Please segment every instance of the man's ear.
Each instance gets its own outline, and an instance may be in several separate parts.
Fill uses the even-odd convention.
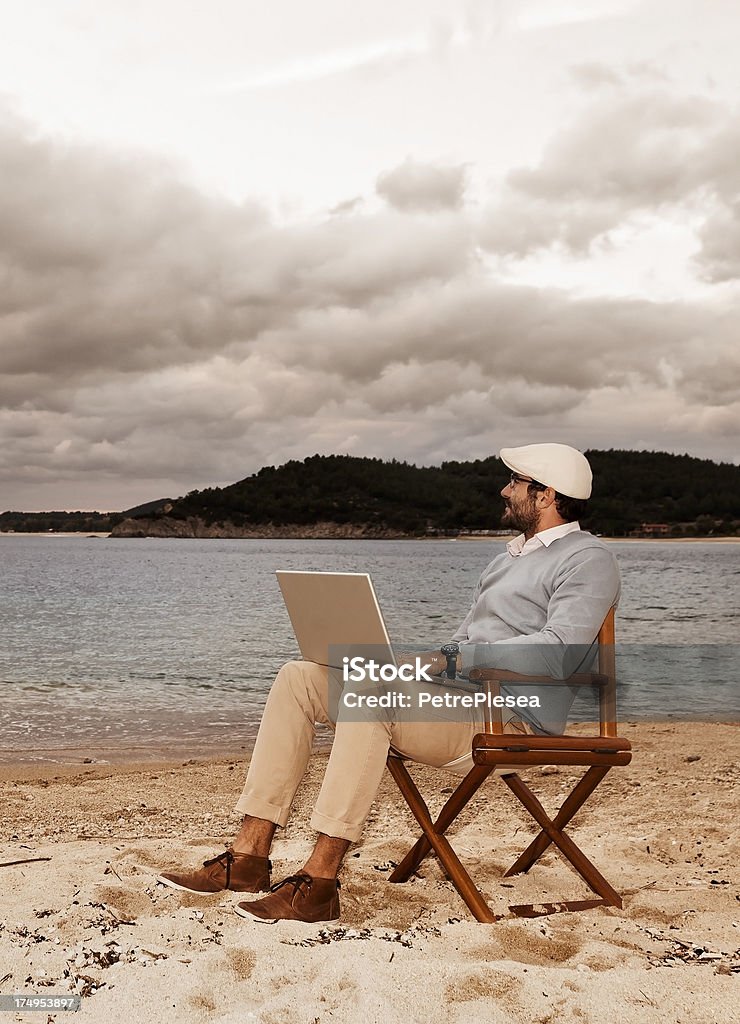
[[[548,508],[554,503],[556,494],[555,488],[547,487],[542,491],[538,492],[538,496],[541,500],[540,504],[542,508]]]

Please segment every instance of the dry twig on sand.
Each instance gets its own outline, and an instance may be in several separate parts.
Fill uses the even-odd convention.
[[[50,861],[52,857],[37,857],[33,858],[29,858],[0,863],[0,868],[19,865],[28,863],[32,863],[46,861]]]

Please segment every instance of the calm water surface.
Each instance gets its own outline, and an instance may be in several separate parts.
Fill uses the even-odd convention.
[[[166,540],[0,535],[2,632],[0,716],[0,758],[44,760],[149,756],[174,751],[196,756],[249,749],[274,672],[298,651],[274,574],[275,568],[371,572],[394,643],[435,647],[451,635],[467,611],[478,576],[504,542],[416,541]],[[666,707],[666,685],[671,684],[670,713],[738,718],[738,666],[737,658],[740,545],[731,543],[613,543],[621,569],[624,589],[617,622],[624,715],[650,714]],[[656,645],[670,678],[654,669]]]

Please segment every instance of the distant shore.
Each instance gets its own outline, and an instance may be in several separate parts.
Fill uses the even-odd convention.
[[[740,542],[740,537],[736,536],[718,537],[712,536],[700,537],[623,537],[617,536],[613,537],[597,534],[598,538],[606,542],[625,543],[644,543],[648,542],[673,543],[681,544],[698,542],[705,543],[736,543]],[[481,536],[459,535],[449,539],[469,541],[488,541],[497,540],[506,541],[511,540],[512,536]]]
[[[500,535],[496,534],[460,534],[447,536],[403,534],[373,535],[322,534],[318,535],[312,534],[245,533],[244,535],[215,535],[195,538],[184,536],[157,537],[156,539],[205,539],[266,540],[380,540],[459,541],[490,542],[507,542],[513,538],[513,534]],[[700,542],[705,543],[740,543],[740,536],[652,537],[633,537],[611,536],[596,534],[604,542],[631,543],[662,543],[683,544]],[[120,537],[109,532],[69,531],[0,531],[0,537],[71,537],[82,539],[154,539],[152,536]]]

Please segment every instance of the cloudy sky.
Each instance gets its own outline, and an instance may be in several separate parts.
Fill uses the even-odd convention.
[[[660,449],[737,462],[740,431],[740,122],[739,7],[726,0],[312,0],[0,0],[0,509],[118,508],[244,477],[261,466],[321,452],[398,457],[422,464],[487,456],[502,446],[551,439],[582,446]]]

